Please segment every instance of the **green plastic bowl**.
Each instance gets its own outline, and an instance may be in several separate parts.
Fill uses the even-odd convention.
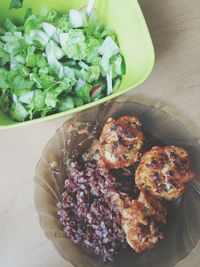
[[[155,55],[150,35],[142,13],[137,0],[97,0],[96,5],[96,11],[99,21],[107,25],[109,25],[114,29],[117,34],[121,50],[126,62],[126,74],[123,78],[120,88],[113,94],[102,99],[68,111],[29,121],[23,122],[15,122],[1,112],[0,113],[0,128],[4,128],[20,126],[48,120],[71,114],[94,106],[109,100],[126,92],[132,89],[143,82],[148,77],[152,70],[154,63]],[[31,7],[35,13],[39,13],[42,8],[47,7],[51,7],[63,12],[71,8],[79,9],[87,4],[87,0],[34,0],[24,0],[24,4],[22,9],[14,10],[9,10],[10,0],[1,0],[0,17],[0,22],[9,17],[18,21],[23,21],[25,13],[28,7]]]

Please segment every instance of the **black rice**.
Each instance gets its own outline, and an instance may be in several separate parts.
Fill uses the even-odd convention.
[[[121,217],[120,213],[112,208],[109,198],[109,190],[114,189],[121,188],[122,186],[116,177],[108,173],[106,169],[97,166],[95,162],[87,162],[82,166],[76,162],[72,162],[70,165],[70,177],[65,182],[64,186],[65,190],[62,195],[62,200],[58,204],[58,213],[60,217],[60,220],[64,227],[67,237],[77,244],[92,248],[97,255],[101,256],[104,262],[109,261],[113,261],[114,256],[118,253],[121,248],[125,248],[127,245],[125,234],[121,226]],[[126,177],[129,173],[128,169],[123,173]],[[127,192],[122,192],[122,195],[127,194]],[[131,190],[131,187],[127,187]]]

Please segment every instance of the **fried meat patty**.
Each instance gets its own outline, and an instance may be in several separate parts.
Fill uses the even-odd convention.
[[[181,148],[174,146],[169,146],[161,147],[155,146],[149,151],[144,154],[141,159],[138,167],[135,174],[135,182],[137,187],[143,192],[148,191],[153,195],[158,198],[163,198],[167,200],[172,200],[178,198],[183,194],[186,184],[193,179],[195,175],[192,170],[192,166],[189,157],[188,152]]]
[[[117,119],[109,118],[105,124],[102,131],[100,138],[100,143],[99,148],[102,159],[107,168],[113,169],[117,169],[129,166],[139,161],[140,157],[140,150],[144,142],[144,135],[140,129],[141,123],[137,117],[124,116]]]
[[[111,194],[111,199],[115,209],[117,209],[121,212],[122,220],[122,227],[125,232],[127,241],[130,246],[138,253],[142,252],[147,249],[151,248],[160,240],[164,238],[164,230],[166,222],[166,212],[165,208],[161,205],[160,201],[153,197],[149,195],[141,193],[138,199],[134,200],[128,197],[121,198],[119,193],[114,190]]]

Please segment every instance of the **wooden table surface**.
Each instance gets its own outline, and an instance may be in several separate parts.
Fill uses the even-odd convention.
[[[49,139],[54,135],[55,131],[67,118],[63,118],[26,127],[9,130],[0,131],[0,161],[1,175],[0,179],[1,183],[0,188],[0,267],[69,267],[70,265],[65,262],[46,238],[39,226],[38,219],[34,206],[33,199],[33,192],[34,186],[33,182],[34,168],[41,154],[43,148]],[[200,0],[139,0],[140,4],[143,11],[152,36],[156,52],[156,63],[152,74],[147,81],[129,94],[139,100],[144,99],[150,103],[155,103],[174,114],[185,123],[189,124],[196,136],[200,138],[200,19]],[[191,252],[189,256],[178,264],[177,267],[199,267],[200,257],[198,257],[200,244]]]

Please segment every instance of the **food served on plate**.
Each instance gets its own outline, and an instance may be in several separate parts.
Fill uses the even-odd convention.
[[[65,189],[60,203],[58,203],[58,213],[65,232],[68,238],[70,238],[74,243],[85,246],[89,248],[93,248],[96,254],[102,257],[103,261],[111,261],[121,248],[127,247],[126,237],[121,225],[121,215],[119,210],[111,210],[110,201],[106,195],[110,188],[118,185],[115,177],[111,175],[108,175],[107,171],[97,167],[97,162],[85,162],[81,164],[72,161],[68,169],[70,178],[65,181]]]
[[[166,222],[166,211],[162,204],[156,199],[148,194],[140,193],[138,199],[133,199],[129,197],[121,198],[119,193],[113,190],[112,189],[111,196],[112,204],[116,209],[120,211],[122,217],[121,221],[122,227],[124,230],[128,244],[138,253],[143,251],[152,247],[160,240],[164,238],[164,230]]]
[[[32,10],[28,8],[24,23],[20,24],[14,23],[8,18],[0,25],[0,110],[16,121],[23,121],[46,116],[52,114],[69,110],[91,102],[97,100],[110,94],[119,87],[122,77],[125,72],[125,62],[120,50],[116,35],[112,30],[99,24],[92,14],[90,21],[84,11],[70,10],[62,14],[53,9],[47,9],[42,11],[40,15],[33,14]]]
[[[149,151],[144,154],[141,159],[138,167],[135,174],[135,180],[136,184],[140,190],[144,192],[147,191],[153,195],[158,198],[163,198],[167,200],[172,200],[181,197],[184,191],[186,184],[191,181],[194,177],[194,173],[192,169],[191,163],[187,151],[182,148],[177,147],[173,146],[166,146],[164,147],[154,147]]]
[[[77,155],[67,159],[67,163],[64,162],[68,176],[65,182],[64,189],[61,200],[58,204],[58,215],[66,233],[67,237],[77,244],[92,248],[97,255],[101,256],[104,262],[113,260],[120,250],[130,245],[135,252],[139,253],[151,248],[160,240],[164,238],[167,221],[167,214],[169,206],[165,201],[180,197],[185,188],[185,183],[191,180],[194,176],[188,154],[184,149],[173,146],[161,147],[152,147],[155,143],[154,139],[150,147],[150,144],[145,144],[144,134],[140,128],[142,124],[137,117],[132,117],[124,116],[117,119],[109,118],[103,127],[98,140],[94,138],[92,145],[86,148],[86,151]],[[176,166],[174,180],[171,176],[170,183],[174,185],[178,185],[181,189],[178,194],[173,193],[173,198],[164,196],[162,191],[156,195],[153,190],[147,190],[148,181],[151,177],[151,172],[145,172],[147,178],[147,184],[140,184],[138,178],[141,171],[145,164],[154,163],[153,168],[160,166],[167,172],[166,167],[163,163],[168,164],[173,162]],[[114,147],[119,147],[118,154],[114,149],[113,151],[115,158],[120,154],[119,158],[111,163],[105,159],[104,147],[106,143]],[[167,153],[172,156],[173,160],[166,157]],[[124,160],[121,160],[123,155],[127,155]],[[140,153],[144,154],[140,160]],[[79,133],[87,132],[87,130]]]
[[[100,145],[99,147],[101,156],[103,161],[108,168],[112,168],[117,169],[130,166],[139,161],[141,148],[144,142],[144,135],[140,129],[141,123],[138,118],[129,116],[124,116],[118,119],[109,118],[106,122],[103,128],[100,138]]]

